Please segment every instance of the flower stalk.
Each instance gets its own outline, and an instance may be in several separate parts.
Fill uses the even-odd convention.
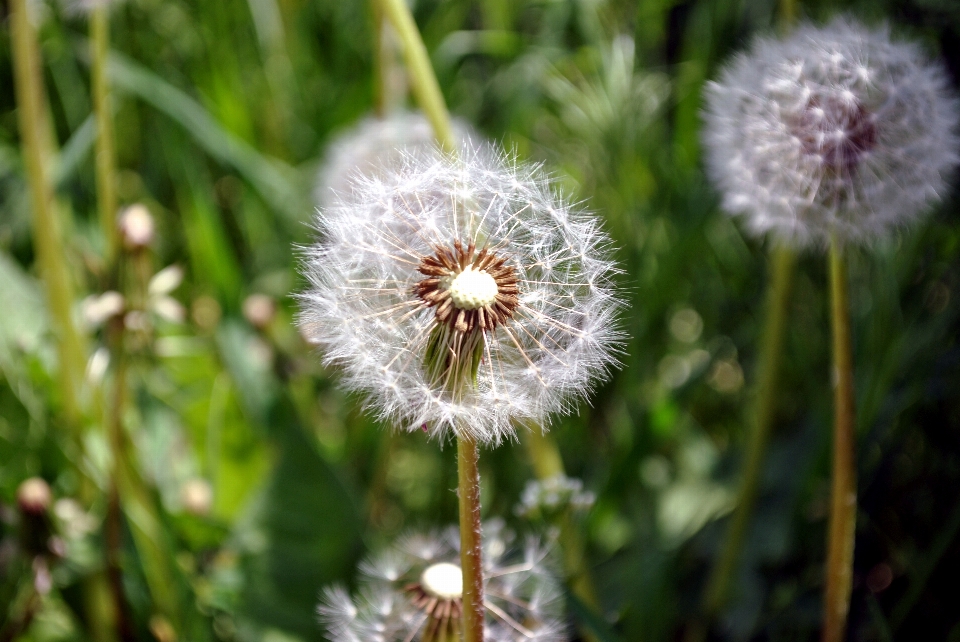
[[[458,456],[458,479],[461,567],[463,575],[463,642],[484,642],[484,604],[483,595],[484,587],[482,559],[482,546],[480,484],[478,463],[479,451],[477,441],[459,436],[457,440]]]
[[[454,139],[450,116],[430,61],[429,56],[413,17],[405,0],[380,0],[381,10],[396,32],[401,44],[413,92],[424,113],[429,120],[435,131],[437,139],[446,150],[452,151],[454,147]]]
[[[755,397],[752,409],[751,426],[743,473],[739,484],[737,505],[729,524],[721,553],[713,568],[707,585],[706,610],[709,618],[715,618],[725,606],[729,598],[730,586],[742,549],[755,504],[769,437],[775,413],[782,352],[793,275],[797,256],[793,250],[781,245],[773,253],[773,271],[766,297],[765,325],[762,337]]]
[[[855,439],[855,413],[851,337],[847,288],[847,277],[842,245],[835,234],[831,240],[829,256],[833,375],[835,379],[834,390],[834,420],[830,502],[824,606],[823,642],[840,642],[844,639],[851,595],[857,508],[856,502]]]
[[[113,265],[116,258],[118,241],[116,220],[117,208],[115,169],[115,152],[109,82],[107,78],[107,60],[109,48],[109,4],[100,2],[92,11],[90,15],[91,55],[91,77],[93,105],[97,127],[97,136],[95,142],[95,163],[98,211],[105,243],[104,248],[105,263],[108,267]]]

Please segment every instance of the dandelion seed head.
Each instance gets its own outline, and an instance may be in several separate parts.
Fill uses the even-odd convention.
[[[583,489],[583,483],[580,479],[568,477],[562,473],[543,480],[532,480],[527,483],[522,494],[520,503],[516,508],[516,513],[521,516],[532,519],[542,518],[549,519],[568,511],[574,514],[586,513],[592,507],[596,499],[594,493]]]
[[[707,84],[704,139],[708,172],[724,194],[723,208],[742,217],[753,234],[769,235],[792,246],[825,245],[832,233],[849,242],[870,242],[918,219],[930,205],[944,197],[948,179],[958,164],[958,102],[942,65],[928,60],[914,44],[891,40],[888,27],[871,30],[848,18],[838,18],[825,27],[803,25],[786,39],[758,38],[747,53],[739,55],[721,74],[717,82]]]
[[[402,153],[399,162],[353,178],[350,189],[317,216],[321,241],[307,250],[304,272],[311,285],[300,297],[300,331],[321,350],[326,363],[340,366],[345,387],[364,392],[368,406],[382,419],[412,432],[426,426],[431,435],[442,439],[455,434],[491,444],[515,437],[513,421],[528,420],[545,426],[551,414],[569,412],[616,363],[616,353],[622,337],[616,320],[620,304],[611,279],[619,271],[611,257],[610,242],[595,217],[554,194],[551,182],[539,167],[526,165],[492,147],[465,143],[454,156],[434,148]]]
[[[463,585],[459,549],[459,533],[455,527],[443,531],[408,535],[400,539],[388,550],[361,563],[358,593],[353,598],[341,587],[328,588],[322,594],[318,614],[331,639],[388,642],[420,642],[424,640],[460,639]],[[562,618],[562,596],[548,552],[535,538],[518,543],[500,520],[484,524],[484,563],[485,642],[560,642],[570,639]]]
[[[337,193],[350,192],[354,175],[370,173],[400,161],[402,150],[430,150],[435,144],[434,130],[428,120],[421,112],[393,111],[383,118],[369,117],[334,138],[328,146],[323,163],[318,174],[314,192],[315,202],[323,209],[335,203]],[[468,140],[479,140],[480,136],[468,122],[455,117],[452,122],[454,140],[460,142]]]
[[[101,8],[108,9],[113,5],[119,4],[122,0],[61,0],[61,5],[65,14],[72,16],[86,16]]]

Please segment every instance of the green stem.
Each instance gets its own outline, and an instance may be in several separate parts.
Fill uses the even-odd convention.
[[[846,271],[840,243],[835,235],[831,239],[829,259],[830,277],[833,373],[835,379],[833,449],[824,610],[823,642],[840,642],[844,640],[852,585],[856,515],[856,478],[854,453],[855,435],[855,417],[852,354]]]
[[[380,118],[386,117],[388,102],[388,89],[389,75],[387,57],[387,43],[386,25],[380,0],[373,0],[371,7],[373,22],[375,62],[373,71],[374,91],[374,107],[376,115]]]
[[[449,114],[425,46],[409,8],[405,0],[380,0],[380,5],[388,21],[392,24],[401,42],[413,92],[421,108],[433,127],[437,140],[445,149],[452,150],[456,148]]]
[[[31,200],[33,238],[41,275],[45,284],[57,343],[59,362],[60,389],[64,416],[78,442],[81,429],[81,391],[86,363],[84,343],[72,319],[73,294],[69,269],[64,260],[66,255],[60,235],[60,224],[55,208],[55,201],[44,153],[45,103],[39,52],[35,31],[27,15],[26,0],[11,0],[11,28],[17,108],[25,165]]]
[[[458,437],[458,477],[461,567],[463,575],[463,642],[484,642],[484,622],[482,552],[480,489],[478,463],[479,451],[477,442],[463,437]]]
[[[97,195],[97,201],[101,227],[105,242],[105,264],[110,267],[115,260],[118,240],[116,220],[117,206],[115,168],[115,155],[112,116],[107,75],[107,65],[109,46],[109,21],[108,8],[104,3],[92,10],[90,18],[91,46],[91,77],[93,104],[97,126],[97,134],[95,149],[95,160]]]
[[[766,316],[762,339],[755,400],[752,410],[752,429],[748,443],[743,475],[739,485],[737,506],[730,521],[721,553],[712,570],[705,598],[705,608],[709,618],[715,618],[728,602],[731,581],[743,548],[745,536],[753,513],[767,445],[775,413],[783,342],[792,281],[795,265],[795,253],[789,249],[780,247],[775,250],[773,258],[773,273],[766,297]]]
[[[537,425],[529,425],[523,436],[523,442],[535,474],[539,481],[566,474],[560,451],[555,441],[549,434],[543,432]]]

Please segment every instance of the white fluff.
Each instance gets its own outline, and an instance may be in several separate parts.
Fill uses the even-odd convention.
[[[383,554],[368,559],[360,567],[359,587],[355,599],[339,586],[329,587],[323,591],[317,613],[331,640],[374,642],[400,642],[420,640],[426,626],[425,614],[413,605],[405,589],[412,582],[416,582],[426,568],[436,564],[459,564],[459,533],[455,527],[440,532],[408,535]],[[569,639],[568,629],[562,618],[562,593],[546,549],[532,538],[518,546],[499,520],[484,524],[484,578],[485,602],[493,606],[485,609],[484,642],[562,642]],[[526,629],[521,632],[512,623],[518,623]]]
[[[325,363],[341,367],[344,387],[365,393],[367,404],[382,419],[412,432],[423,427],[440,439],[456,434],[491,444],[515,437],[514,420],[528,420],[544,426],[550,414],[568,412],[616,362],[614,354],[621,340],[615,317],[619,304],[610,278],[618,271],[610,255],[610,243],[597,218],[554,196],[549,180],[539,167],[521,164],[496,149],[467,143],[453,156],[434,149],[403,153],[398,162],[354,177],[350,189],[316,218],[321,240],[307,250],[304,271],[311,287],[300,295],[299,325],[306,337],[320,347]],[[431,384],[423,368],[424,344],[434,323],[434,312],[413,295],[414,285],[424,277],[416,270],[422,256],[433,254],[435,246],[450,247],[457,240],[495,247],[515,270],[519,280],[520,306],[508,323],[485,335],[484,356],[476,387],[457,400]]]
[[[723,208],[742,217],[753,234],[770,236],[792,246],[826,245],[832,229],[841,240],[862,243],[886,236],[898,227],[917,220],[932,203],[944,197],[950,175],[958,163],[958,104],[942,65],[927,60],[915,44],[891,41],[888,27],[871,30],[850,19],[838,18],[825,27],[803,25],[785,39],[758,38],[747,53],[738,55],[714,83],[707,84],[704,138],[708,172],[724,194]],[[848,162],[836,164],[837,153],[843,153]],[[862,117],[849,118],[859,110]]]
[[[351,182],[356,174],[366,174],[399,162],[403,151],[428,150],[435,146],[435,136],[431,124],[422,113],[399,110],[390,113],[384,117],[368,117],[333,138],[326,149],[323,163],[318,174],[314,193],[315,201],[321,209],[334,205],[338,193],[349,191]],[[453,118],[452,123],[454,140],[460,142],[468,140],[480,140],[479,136],[469,123],[459,118]]]

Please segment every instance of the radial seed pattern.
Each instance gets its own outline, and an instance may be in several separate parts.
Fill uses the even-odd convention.
[[[546,421],[549,414],[569,411],[616,362],[614,352],[621,339],[615,317],[619,304],[610,278],[618,271],[610,258],[609,241],[596,218],[557,198],[540,168],[522,165],[491,148],[465,145],[454,157],[435,150],[404,154],[401,164],[356,177],[349,192],[318,216],[321,241],[308,250],[305,272],[312,286],[301,297],[300,325],[305,335],[322,349],[325,362],[341,366],[345,386],[365,393],[369,406],[383,418],[411,431],[423,427],[441,439],[453,433],[493,444],[514,435],[514,420]],[[445,328],[441,346],[453,359],[480,350],[475,386],[453,392],[423,362],[438,327]]]
[[[791,245],[825,245],[832,232],[845,241],[864,241],[888,235],[891,231],[920,217],[930,204],[942,198],[957,163],[958,105],[942,65],[927,60],[914,44],[892,41],[887,28],[870,30],[850,19],[838,18],[826,27],[802,26],[786,39],[758,38],[748,53],[739,55],[706,90],[705,141],[709,173],[724,194],[724,206],[730,213],[742,215],[753,233],[769,234]]]
[[[330,639],[342,642],[449,642],[459,639],[462,611],[462,596],[456,592],[456,575],[459,571],[459,534],[455,528],[440,533],[408,536],[387,552],[365,562],[361,567],[360,588],[355,599],[339,586],[324,590],[318,612]],[[535,540],[527,540],[519,549],[514,545],[513,536],[497,521],[484,524],[484,577],[485,641],[490,642],[562,642],[569,638],[561,617],[562,595],[546,550]]]

